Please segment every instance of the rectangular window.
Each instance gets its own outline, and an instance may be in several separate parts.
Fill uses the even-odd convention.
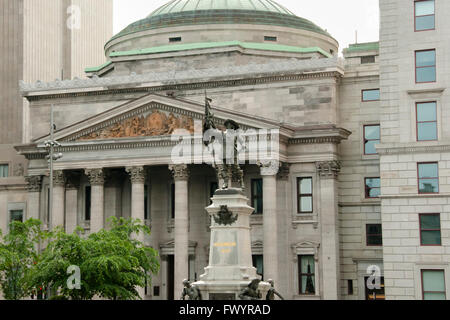
[[[379,101],[380,99],[380,90],[378,89],[371,89],[369,90],[362,90],[362,101],[364,102],[375,101]]]
[[[353,295],[354,294],[353,285],[353,280],[348,280],[347,288],[348,290],[347,294],[349,295]]]
[[[16,221],[21,222],[23,222],[23,210],[10,210],[10,222]]]
[[[434,49],[433,50],[415,51],[416,76],[416,83],[436,82],[436,52]]]
[[[438,163],[418,163],[418,182],[419,194],[439,193],[439,180],[438,167]]]
[[[437,107],[436,102],[423,102],[416,104],[417,124],[417,141],[430,141],[437,140]]]
[[[435,29],[435,0],[416,0],[415,3],[415,31],[431,30]]]
[[[273,36],[265,36],[264,39],[266,41],[270,41],[275,42],[277,41],[277,37]]]
[[[444,270],[421,270],[423,300],[446,300],[445,277]]]
[[[367,125],[365,126],[364,127],[364,154],[367,155],[377,154],[375,146],[376,145],[380,143],[380,125]]]
[[[312,177],[308,177],[304,178],[297,178],[298,206],[298,213],[302,214],[305,213],[312,213],[313,211],[313,188]]]
[[[380,277],[380,286],[381,287],[377,288],[376,287],[372,289],[368,287],[368,281],[369,277],[365,277],[364,281],[365,285],[365,292],[366,300],[385,300],[385,292],[384,277]]]
[[[0,178],[7,178],[9,175],[9,165],[7,164],[0,164]]]
[[[254,214],[262,214],[263,212],[263,180],[261,179],[252,179],[251,184],[251,197],[252,207],[255,209]]]
[[[441,231],[440,214],[419,214],[420,232],[421,246],[441,246]]]
[[[91,186],[86,186],[85,189],[85,219],[86,221],[90,221],[91,217]]]
[[[367,224],[366,227],[366,242],[367,246],[382,246],[382,225],[380,224]]]
[[[169,37],[169,42],[181,42],[182,40],[182,38],[180,37],[171,37],[170,39]]]
[[[263,260],[263,255],[252,255],[253,268],[254,266],[257,270],[257,274],[263,277],[264,273],[264,270],[263,265],[264,267]]]
[[[315,261],[313,255],[298,255],[299,281],[299,294],[311,295],[315,294]]]
[[[375,63],[375,56],[365,56],[361,57],[361,64],[366,64]]]
[[[377,198],[379,197],[381,192],[379,191],[381,190],[380,179],[381,178],[377,177],[375,178],[365,178],[365,197],[368,198]]]

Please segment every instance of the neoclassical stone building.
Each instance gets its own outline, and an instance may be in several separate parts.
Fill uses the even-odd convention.
[[[414,150],[434,150],[441,175],[447,175],[444,141],[416,141],[406,128],[412,126],[429,138],[435,123],[440,129],[439,137],[445,139],[445,102],[448,98],[446,65],[442,60],[437,83],[432,81],[433,55],[420,56],[422,52],[448,48],[444,18],[450,9],[444,1],[409,1],[406,8],[393,0],[380,0],[382,23],[380,43],[353,44],[343,51],[344,58],[338,58],[338,42],[327,32],[270,0],[213,1],[201,0],[169,1],[143,20],[133,23],[105,44],[107,62],[98,67],[85,69],[89,79],[21,84],[22,93],[29,103],[25,143],[14,147],[27,161],[24,180],[14,191],[0,192],[0,227],[4,229],[11,219],[40,218],[48,229],[61,224],[71,233],[78,224],[92,233],[103,228],[109,216],[139,218],[151,227],[153,233],[145,242],[160,251],[161,270],[144,291],[147,299],[178,299],[185,277],[195,282],[208,264],[209,220],[205,210],[217,185],[214,169],[200,161],[179,165],[172,162],[172,150],[180,142],[171,135],[179,128],[194,134],[203,123],[205,93],[210,98],[218,127],[231,118],[244,129],[278,130],[276,156],[281,163],[277,173],[249,162],[243,166],[247,197],[255,211],[251,218],[252,253],[255,266],[264,279],[274,279],[278,290],[288,299],[378,299],[448,297],[448,247],[447,178],[437,179],[442,193],[436,194],[433,166],[428,166],[427,154],[416,164]],[[64,155],[55,164],[52,217],[48,215],[49,173],[44,142],[49,139],[50,106],[54,105],[55,138],[63,145],[56,150]],[[376,290],[367,287],[369,266],[380,271],[381,283]],[[406,82],[407,71],[431,81]],[[23,203],[9,204],[13,193],[22,195]],[[193,150],[203,144],[196,136],[188,141]],[[440,106],[437,115],[428,109],[434,100]],[[415,33],[413,20],[427,31]],[[414,201],[421,201],[428,208],[414,207]],[[419,65],[409,58],[419,52]],[[431,17],[435,18],[436,25],[427,29]],[[416,118],[415,108],[426,102]],[[401,156],[405,160],[404,170],[399,163]],[[435,217],[440,213],[439,226]]]

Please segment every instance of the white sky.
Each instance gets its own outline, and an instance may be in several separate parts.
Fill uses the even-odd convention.
[[[274,0],[284,6],[297,15],[310,20],[330,33],[340,44],[340,50],[348,46],[349,43],[355,43],[355,31],[358,30],[358,42],[379,41],[379,0]],[[115,35],[131,23],[144,18],[154,10],[168,2],[170,0],[114,0],[114,31]]]

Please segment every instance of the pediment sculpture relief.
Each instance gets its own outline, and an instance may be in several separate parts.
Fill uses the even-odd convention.
[[[128,137],[151,136],[171,135],[176,129],[184,129],[194,134],[194,123],[193,118],[183,115],[178,116],[172,113],[168,115],[165,113],[158,110],[153,110],[150,114],[146,115],[138,116],[124,120],[113,125],[82,137],[78,140],[112,139]]]

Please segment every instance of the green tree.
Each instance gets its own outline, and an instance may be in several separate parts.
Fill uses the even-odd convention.
[[[32,288],[29,287],[26,280],[30,270],[38,258],[38,245],[41,240],[45,239],[48,234],[41,230],[41,224],[40,220],[30,219],[22,223],[17,221],[11,222],[9,226],[9,233],[3,236],[1,229],[0,232],[0,286],[5,299],[12,300],[16,300],[21,299],[32,294]]]
[[[69,298],[75,300],[81,300],[92,299],[95,295],[105,299],[122,300],[131,300],[140,299],[136,288],[145,286],[147,277],[159,271],[159,265],[158,252],[152,248],[147,247],[134,236],[140,233],[150,234],[150,229],[137,220],[112,218],[108,220],[111,229],[97,232],[85,237],[81,229],[77,229],[73,234],[67,234],[61,229],[55,231],[50,242],[38,259],[37,264],[33,266],[27,284],[32,287],[49,287],[58,292],[60,298]],[[67,284],[69,276],[67,272],[68,267],[73,265],[80,267],[81,285],[80,289],[70,289]]]

